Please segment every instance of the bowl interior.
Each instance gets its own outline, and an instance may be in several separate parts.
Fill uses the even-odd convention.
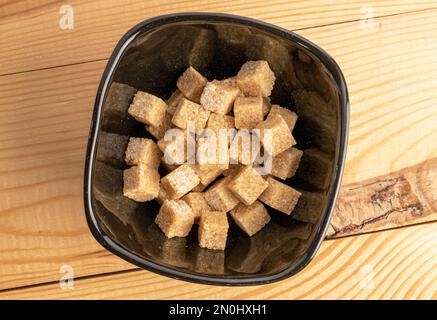
[[[333,179],[338,157],[341,107],[339,89],[333,76],[319,59],[299,42],[253,24],[246,24],[235,21],[217,21],[207,19],[199,21],[170,21],[165,24],[145,26],[132,40],[121,55],[109,80],[101,108],[91,179],[91,193],[92,213],[100,229],[107,237],[146,264],[151,261],[161,266],[189,274],[228,279],[246,279],[258,277],[267,277],[297,266],[308,253],[309,247],[320,240],[322,220],[326,217],[330,190],[335,187]],[[210,79],[221,79],[235,75],[244,61],[261,59],[268,61],[277,78],[271,98],[272,102],[288,108],[296,112],[299,118],[293,134],[304,154],[296,176],[285,182],[303,193],[298,205],[291,217],[268,208],[272,221],[263,229],[252,237],[245,235],[229,217],[230,227],[227,245],[225,252],[202,249],[197,245],[197,226],[188,237],[167,239],[153,222],[159,208],[155,201],[139,204],[122,196],[123,153],[129,136],[149,136],[143,126],[128,116],[127,109],[136,90],[143,90],[167,99],[176,88],[176,80],[190,64]]]

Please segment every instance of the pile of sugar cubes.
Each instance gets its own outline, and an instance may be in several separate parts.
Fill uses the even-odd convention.
[[[303,152],[293,147],[297,143],[291,134],[298,116],[289,109],[270,103],[270,97],[276,77],[265,60],[245,62],[236,76],[223,80],[208,80],[191,66],[177,79],[177,89],[166,102],[156,96],[138,90],[127,112],[133,117],[146,125],[146,130],[157,140],[131,137],[125,153],[125,162],[132,167],[124,171],[124,195],[136,201],[143,202],[155,199],[161,206],[155,222],[168,238],[188,236],[193,224],[198,223],[198,240],[200,247],[218,250],[225,250],[229,226],[227,214],[229,212],[234,221],[247,235],[252,236],[269,223],[270,218],[265,205],[290,215],[295,207],[301,194],[295,189],[280,181],[294,176]],[[197,137],[194,141],[197,151],[206,143],[201,133],[209,129],[217,133],[223,128],[233,133],[226,136],[226,142],[216,149],[222,156],[220,161],[204,163],[200,161],[203,153],[197,152],[195,162],[184,151],[182,157],[174,152],[176,141],[186,152],[187,146],[187,129],[190,122]],[[268,174],[259,173],[260,164],[255,162],[256,154],[242,157],[237,138],[240,131],[250,132],[251,138],[257,138],[265,152],[267,145],[262,133],[269,129],[272,134],[268,150],[271,157],[271,169]],[[165,140],[166,131],[178,127],[183,135],[182,139]],[[230,149],[237,144],[237,156],[231,157]],[[158,170],[161,165],[168,173],[161,177]],[[167,151],[173,146],[172,152]]]

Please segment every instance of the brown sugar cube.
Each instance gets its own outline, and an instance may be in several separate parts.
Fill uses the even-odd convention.
[[[267,189],[263,192],[259,198],[259,200],[271,207],[284,213],[290,215],[297,203],[301,194],[301,193],[289,186],[272,178],[271,176],[267,178],[268,185]]]
[[[245,129],[252,130],[259,122],[264,120],[263,109],[263,101],[262,97],[236,97],[234,104],[234,109],[233,109],[235,120],[235,127],[239,129]]]
[[[198,140],[198,146],[196,156],[196,162],[193,167],[201,182],[192,190],[199,192],[203,191],[207,187],[229,167],[229,151],[226,143],[221,147],[216,145],[215,153],[211,155],[208,154],[214,146],[214,140],[212,145],[206,145],[207,137],[203,137]]]
[[[223,83],[231,86],[238,89],[239,90],[239,94],[238,92],[237,97],[244,97],[244,95],[239,88],[238,85],[236,76],[228,78],[222,80]]]
[[[250,236],[254,235],[256,233],[264,227],[270,220],[270,216],[269,216],[265,207],[261,202],[255,201],[252,205],[248,206],[240,204],[235,208],[230,213],[236,223],[244,232]]]
[[[166,103],[160,98],[146,92],[138,91],[135,95],[131,104],[128,110],[129,114],[138,121],[143,123],[157,127],[163,122],[165,115],[167,107]]]
[[[209,117],[210,111],[206,110],[199,105],[184,98],[180,102],[177,107],[172,119],[173,124],[180,128],[184,129],[188,129],[188,123],[191,122],[194,126],[194,131],[199,132],[205,127]]]
[[[294,176],[298,167],[303,153],[302,151],[292,147],[282,152],[276,156],[272,160],[272,167],[271,174],[274,176],[279,178],[283,180],[290,178]]]
[[[178,89],[176,89],[167,101],[167,113],[173,115],[180,101],[184,98],[184,94]]]
[[[187,143],[186,132],[179,129],[172,129],[174,134],[170,137],[165,137],[161,139],[157,142],[157,145],[164,155],[162,160],[167,164],[180,164],[184,163],[187,159]]]
[[[280,153],[291,147],[296,144],[296,143],[286,122],[281,116],[277,114],[273,114],[264,121],[259,123],[256,127],[260,131],[255,131],[259,136],[259,138],[263,146],[265,151],[269,153],[273,158]],[[267,139],[270,135],[271,139]],[[267,129],[270,132],[266,132]]]
[[[229,150],[228,145],[226,141],[220,141],[214,136],[206,135],[198,138],[196,152],[196,162],[201,165],[207,165],[206,169],[219,169],[226,170],[229,165]]]
[[[267,118],[275,114],[280,114],[287,124],[290,130],[292,131],[296,123],[298,117],[296,113],[288,109],[275,104],[271,106],[271,109],[269,114]]]
[[[162,139],[165,135],[166,132],[173,127],[172,119],[172,115],[167,112],[166,112],[162,122],[159,126],[155,127],[156,126],[146,125],[146,130],[154,137],[158,140]]]
[[[274,85],[275,80],[275,76],[269,66],[268,62],[263,60],[256,61],[249,61],[244,64],[243,65],[237,75],[237,82],[240,89],[246,96],[261,96],[266,97],[270,96],[272,90]]]
[[[189,99],[196,102],[200,102],[200,97],[203,91],[205,86],[207,83],[207,79],[200,74],[197,70],[190,66],[181,76],[177,81],[177,86],[180,91]]]
[[[165,188],[171,199],[177,199],[181,197],[190,191],[199,184],[200,180],[191,166],[187,164],[183,164],[173,171],[171,172],[161,179],[161,182],[164,188]]]
[[[266,116],[270,111],[272,106],[268,97],[263,97],[263,106],[262,111],[263,109],[263,115]]]
[[[141,202],[149,201],[157,197],[159,193],[159,181],[160,177],[158,171],[147,166],[141,163],[136,166],[132,166],[131,168],[124,170],[123,175],[124,181],[123,190],[123,194],[127,197],[136,201]]]
[[[207,186],[223,173],[224,169],[219,166],[221,165],[208,164],[204,164],[202,165],[197,163],[193,165],[193,167],[200,180],[200,185],[205,186]]]
[[[253,164],[257,161],[260,154],[261,149],[261,145],[260,140],[257,135],[251,134],[246,129],[242,129],[237,132],[231,144],[229,150],[230,163],[234,164],[239,163],[245,165],[249,165]]]
[[[234,208],[239,202],[239,201],[227,187],[231,177],[230,176],[219,180],[212,185],[204,194],[206,200],[210,207],[214,210],[227,212]]]
[[[229,225],[228,222],[226,212],[220,211],[207,211],[202,214],[200,218],[198,235],[199,245],[202,248],[206,248],[216,250],[223,250],[225,249]]]
[[[157,203],[158,202],[161,206],[165,200],[171,200],[167,192],[163,186],[161,184],[160,186],[159,193],[156,199]]]
[[[242,168],[235,176],[231,178],[228,184],[228,189],[242,202],[247,205],[250,205],[255,202],[260,195],[264,192],[268,186],[268,184],[263,178],[253,167],[249,165]]]
[[[235,129],[235,121],[234,117],[227,115],[223,115],[211,112],[209,119],[207,123],[206,128],[211,129],[216,135],[217,139],[221,139],[225,136],[227,136],[228,144],[231,142],[234,136],[235,132],[234,127]]]
[[[232,84],[232,82],[224,80],[222,81],[214,80],[207,83],[201,96],[200,101],[202,107],[209,111],[224,115],[229,113],[231,111],[234,102],[236,98],[240,93],[239,88]]]
[[[204,197],[204,194],[200,192],[190,192],[182,198],[192,209],[193,211],[195,221],[197,221],[203,213],[207,211],[211,211],[211,209]]]
[[[226,170],[229,168],[229,149],[226,141],[218,142],[214,138],[208,144],[208,137],[205,136],[198,139],[196,154],[196,162],[193,167],[201,181],[197,187],[196,185],[195,191],[202,191]]]
[[[184,237],[188,235],[191,229],[194,222],[194,216],[193,212],[191,208],[185,201],[181,200],[166,200],[161,207],[158,214],[155,219],[155,222],[160,228],[168,238],[179,237]]]
[[[140,138],[130,137],[127,148],[125,154],[125,162],[129,165],[136,165],[142,163],[152,168],[158,169],[162,155],[162,154],[155,142],[150,139],[144,138]]]

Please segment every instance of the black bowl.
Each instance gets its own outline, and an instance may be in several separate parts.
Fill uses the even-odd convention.
[[[346,84],[338,65],[327,53],[309,41],[291,32],[275,26],[248,18],[222,14],[189,13],[163,16],[146,20],[128,31],[118,43],[107,64],[97,94],[88,145],[85,171],[84,194],[86,217],[92,233],[99,243],[118,256],[138,266],[163,275],[200,283],[228,285],[249,285],[270,283],[291,276],[306,266],[314,256],[323,238],[329,222],[339,187],[344,163],[347,139],[349,106]],[[224,252],[202,249],[197,245],[196,226],[187,238],[167,239],[153,222],[159,208],[155,201],[139,204],[122,196],[123,153],[129,136],[147,136],[143,126],[129,117],[126,110],[137,88],[167,99],[175,89],[176,80],[190,64],[210,79],[220,79],[235,75],[245,61],[262,59],[268,61],[277,78],[271,98],[273,102],[297,111],[299,119],[293,133],[304,154],[297,175],[285,182],[301,191],[303,195],[291,217],[269,208],[272,221],[253,237],[249,237],[239,230],[231,220],[227,246]]]

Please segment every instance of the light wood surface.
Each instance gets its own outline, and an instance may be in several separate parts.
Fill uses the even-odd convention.
[[[96,60],[107,58],[118,40],[126,31],[136,24],[150,17],[177,12],[222,12],[247,16],[267,21],[289,29],[299,29],[361,19],[367,16],[370,7],[374,16],[382,16],[433,8],[437,8],[436,0],[406,1],[380,1],[376,0],[356,1],[344,1],[340,0],[327,2],[319,0],[307,1],[291,1],[275,0],[267,2],[263,0],[227,0],[199,1],[185,0],[155,1],[148,0],[128,1],[113,1],[68,1],[73,8],[75,16],[75,27],[72,31],[59,29],[60,7],[65,3],[44,1],[19,1],[0,7],[0,18],[4,21],[0,28],[3,40],[0,46],[0,75],[4,74]]]
[[[269,285],[250,287],[222,287],[193,284],[161,277],[145,271],[139,270],[85,279],[74,280],[74,289],[61,289],[58,283],[38,286],[31,288],[0,293],[0,298],[49,299],[76,299],[80,298],[93,299],[261,299],[416,299],[437,299],[437,251],[433,250],[437,239],[437,223],[432,223],[355,237],[351,237],[324,242],[318,255],[302,273],[290,279]]]
[[[94,97],[104,64],[99,62],[28,73],[17,74],[12,76],[0,77],[0,126],[1,130],[0,153],[0,262],[0,289],[51,281],[59,277],[59,269],[61,265],[68,264],[74,267],[78,275],[86,275],[114,271],[129,268],[129,264],[102,249],[89,232],[84,215],[82,195],[85,151]]]
[[[60,2],[18,1],[0,6],[0,31],[4,40],[0,44],[0,289],[8,291],[3,294],[13,295],[13,288],[58,281],[60,267],[65,264],[73,266],[77,277],[100,275],[87,280],[90,285],[79,292],[92,287],[92,281],[100,281],[99,288],[120,298],[131,293],[121,287],[113,293],[109,292],[121,284],[115,284],[117,277],[142,277],[175,288],[172,295],[188,297],[184,292],[191,292],[190,285],[139,271],[113,276],[101,276],[106,273],[136,268],[102,249],[89,232],[84,219],[82,195],[83,163],[94,97],[106,60],[119,37],[134,24],[148,17],[178,11],[220,11],[250,16],[294,30],[326,49],[340,65],[348,81],[351,103],[350,139],[343,185],[347,187],[378,177],[388,177],[409,167],[437,158],[437,89],[437,33],[435,1],[385,1],[329,2],[316,1],[286,2],[282,1],[256,2],[236,1],[229,3],[218,1],[203,3],[191,1],[166,2],[144,1],[71,2],[75,13],[75,30],[62,30],[58,27]],[[435,287],[435,273],[428,271],[419,276],[428,281],[428,285],[414,285],[413,294],[402,293],[399,297],[430,297],[430,285]],[[347,284],[328,294],[305,292],[307,297],[350,297]],[[366,5],[372,6],[376,18],[363,29],[359,19],[365,15]],[[323,247],[340,246],[370,237],[366,235],[346,239],[329,241]],[[423,252],[423,259],[435,262],[435,238],[434,246]],[[412,287],[416,278],[399,276],[403,286]],[[288,288],[288,280],[269,287],[274,291]],[[222,289],[203,289],[214,299]],[[386,231],[371,236],[378,242],[386,238]],[[435,219],[435,211],[423,218],[409,223]],[[138,297],[153,297],[145,294],[139,286],[135,288]],[[354,260],[353,250],[340,258]],[[320,269],[313,262],[306,272]],[[317,278],[314,271],[314,281],[324,282],[323,278]],[[377,293],[371,297],[390,296]],[[51,291],[56,297],[63,292]],[[108,279],[107,290],[104,283],[102,279]],[[283,293],[276,297],[291,297]],[[363,292],[353,297],[365,297]],[[404,229],[417,230],[417,226]]]

